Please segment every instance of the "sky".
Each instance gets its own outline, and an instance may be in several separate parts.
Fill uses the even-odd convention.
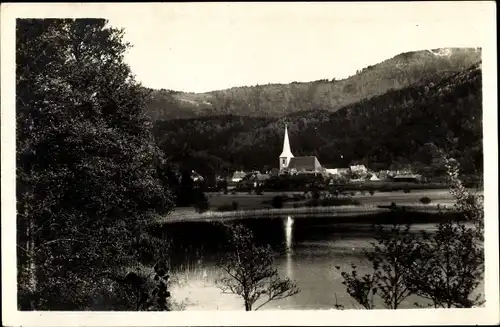
[[[487,25],[484,17],[491,8],[483,3],[456,2],[346,3],[195,3],[145,4],[105,13],[111,26],[125,28],[125,40],[133,45],[125,57],[137,78],[144,86],[192,92],[202,92],[238,86],[324,79],[342,79],[354,74],[358,70],[390,58],[402,52],[445,47],[481,47],[485,40]]]

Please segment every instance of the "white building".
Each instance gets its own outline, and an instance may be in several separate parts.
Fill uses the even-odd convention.
[[[338,168],[334,168],[328,169],[329,168],[325,169],[327,174],[332,175],[338,175],[339,173],[339,172]]]
[[[367,168],[363,165],[354,165],[349,167],[352,173],[356,173],[363,174],[367,173]]]
[[[231,178],[231,182],[235,182],[236,183],[242,180],[246,175],[247,174],[243,171],[236,171]]]

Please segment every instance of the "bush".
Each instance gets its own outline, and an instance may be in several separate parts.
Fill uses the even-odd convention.
[[[228,194],[228,190],[226,188],[224,191],[225,196],[226,195]]]
[[[232,195],[236,195],[237,194],[236,191],[232,191],[231,193]]]
[[[273,205],[273,208],[282,208],[283,206],[284,201],[284,197],[282,196],[277,196],[273,197],[273,198],[271,202],[272,207]]]
[[[430,204],[432,201],[429,197],[425,196],[426,197],[422,197],[419,201],[423,204]]]
[[[411,191],[412,190],[408,187],[404,187],[406,188],[403,188],[403,192],[406,193],[410,193]]]
[[[371,196],[372,195],[373,196],[375,192],[374,190],[370,190],[369,192]]]
[[[357,267],[352,263],[352,272],[341,271],[341,275],[348,294],[361,305],[367,309],[375,309],[374,298],[376,295],[382,299],[382,304],[388,309],[398,309],[402,302],[412,294],[413,288],[407,285],[408,277],[408,268],[412,263],[412,250],[416,243],[415,238],[411,235],[409,224],[405,228],[401,228],[402,226],[396,224],[387,229],[382,225],[375,225],[375,239],[377,242],[372,244],[373,249],[369,251],[365,250],[364,255],[368,260],[372,267],[372,272],[367,274],[362,275],[357,271]],[[340,271],[340,266],[335,267]]]
[[[203,195],[194,205],[196,212],[201,213],[202,213],[208,210],[209,208],[209,202],[206,196],[207,195]]]

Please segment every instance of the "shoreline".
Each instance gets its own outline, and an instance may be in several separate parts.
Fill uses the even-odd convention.
[[[305,218],[316,215],[335,217],[366,216],[392,211],[389,207],[383,207],[376,205],[362,205],[358,206],[350,205],[348,206],[303,207],[297,208],[280,208],[241,210],[221,212],[215,211],[209,211],[202,213],[191,212],[172,214],[158,219],[157,224],[162,225],[172,223],[193,221],[193,222],[230,220],[245,219],[259,219],[274,218],[288,215],[294,218]],[[450,206],[439,204],[413,204],[411,205],[398,205],[396,208],[406,212],[423,213],[432,213],[436,214],[442,211],[450,211]]]

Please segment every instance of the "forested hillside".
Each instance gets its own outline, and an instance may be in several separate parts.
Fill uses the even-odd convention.
[[[482,92],[481,65],[479,63],[458,73],[446,73],[438,83],[420,83],[354,103],[334,112],[319,110],[295,113],[279,118],[267,117],[217,116],[156,122],[155,134],[160,146],[174,163],[182,163],[183,167],[192,168],[203,174],[210,174],[231,169],[263,169],[277,166],[277,157],[281,151],[284,123],[288,122],[291,146],[294,155],[316,155],[321,163],[342,167],[355,162],[363,163],[374,169],[390,168],[399,165],[410,164],[419,169],[433,165],[435,150],[442,149],[459,159],[466,174],[482,170]]]
[[[146,111],[153,120],[160,120],[184,118],[194,118],[202,116],[227,115],[279,117],[292,113],[319,109],[333,112],[347,105],[384,94],[390,90],[398,90],[419,82],[424,83],[437,82],[445,75],[449,73],[460,72],[481,60],[481,50],[473,48],[454,48],[419,51],[404,53],[375,65],[364,68],[349,78],[338,80],[331,78],[308,82],[295,82],[288,84],[273,84],[239,87],[205,93],[189,93],[164,90],[151,90],[151,101]],[[336,66],[343,63],[331,63]]]

